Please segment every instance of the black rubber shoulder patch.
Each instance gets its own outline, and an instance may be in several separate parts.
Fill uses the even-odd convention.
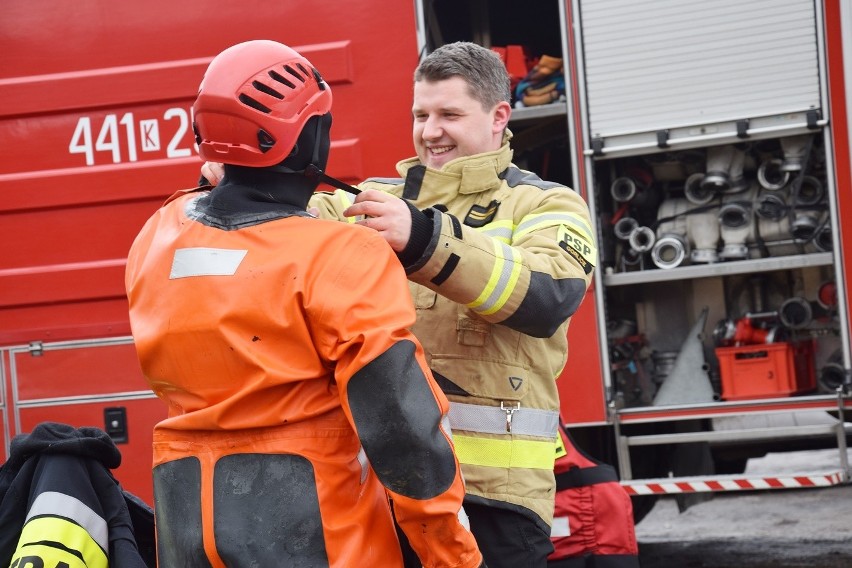
[[[355,374],[348,383],[347,397],[358,435],[369,460],[380,481],[389,490],[404,496],[416,499],[428,499],[440,495],[448,489],[455,478],[456,468],[451,446],[439,428],[442,415],[425,376],[414,357],[415,345],[409,341],[402,341],[395,344]]]

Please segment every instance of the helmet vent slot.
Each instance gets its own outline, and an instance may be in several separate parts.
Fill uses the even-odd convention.
[[[280,93],[272,88],[258,81],[253,81],[252,85],[258,90],[271,96],[278,99],[284,99],[284,95]]]
[[[305,77],[297,72],[294,68],[289,65],[285,65],[284,68],[288,73],[303,83],[305,83]],[[302,68],[301,64],[299,67]]]
[[[285,85],[291,89],[295,89],[296,85],[292,82],[274,70],[269,70],[269,76],[274,80]]]
[[[240,94],[239,97],[240,102],[263,113],[269,114],[272,110],[261,103],[244,94]]]

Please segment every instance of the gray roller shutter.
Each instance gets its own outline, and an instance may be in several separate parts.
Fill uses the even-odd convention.
[[[691,141],[723,139],[748,130],[754,133],[796,129],[820,117],[820,60],[817,47],[817,15],[813,0],[580,0],[581,40],[591,144],[608,152],[658,146],[658,142],[675,145]]]

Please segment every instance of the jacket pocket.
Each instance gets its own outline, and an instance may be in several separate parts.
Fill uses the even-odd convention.
[[[471,318],[460,315],[457,320],[457,342],[461,345],[473,347],[485,347],[491,332],[491,324],[480,319]]]

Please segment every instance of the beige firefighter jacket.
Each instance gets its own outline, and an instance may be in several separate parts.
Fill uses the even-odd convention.
[[[358,187],[379,189],[404,198],[420,211],[429,209],[435,223],[432,238],[421,258],[405,267],[418,315],[413,330],[425,349],[429,365],[451,402],[450,418],[456,450],[462,466],[469,500],[515,509],[549,526],[552,520],[555,490],[553,470],[560,409],[556,381],[567,360],[567,328],[591,281],[597,254],[587,205],[578,193],[560,184],[545,181],[513,165],[508,131],[500,150],[450,161],[440,171],[424,168],[416,158],[401,161],[396,167],[403,179],[369,179]],[[355,198],[340,191],[317,195],[312,201],[322,215],[344,219],[342,212]]]

